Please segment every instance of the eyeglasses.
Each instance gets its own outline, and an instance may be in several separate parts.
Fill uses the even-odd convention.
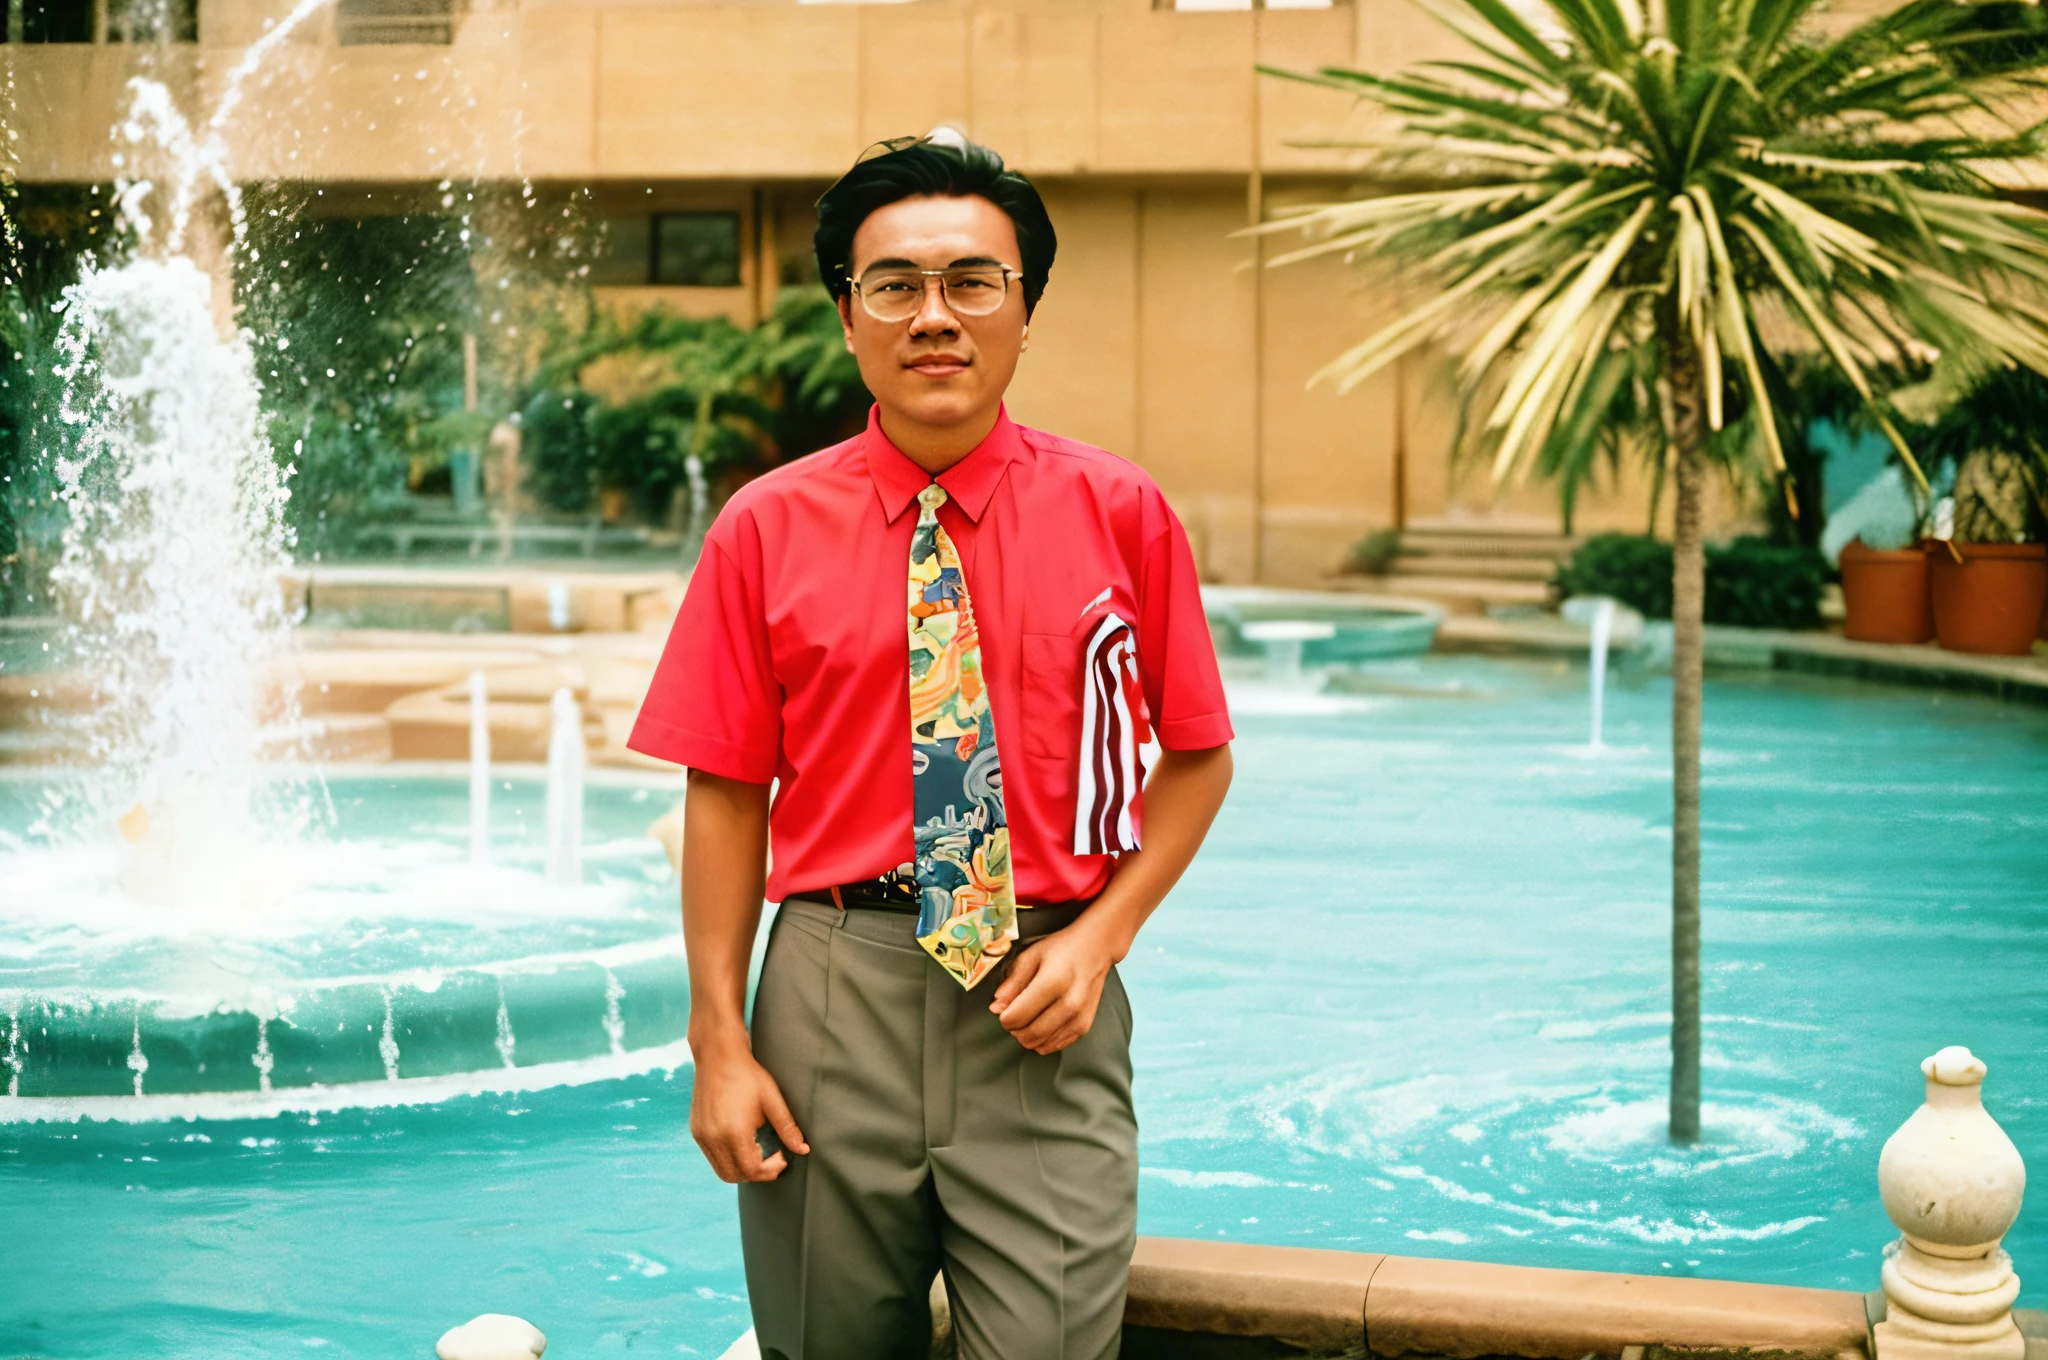
[[[994,265],[928,270],[884,265],[870,269],[850,285],[871,318],[888,323],[906,322],[921,311],[930,279],[938,280],[946,306],[958,316],[984,316],[996,312],[1006,300],[1009,281],[1023,275],[1004,266]]]

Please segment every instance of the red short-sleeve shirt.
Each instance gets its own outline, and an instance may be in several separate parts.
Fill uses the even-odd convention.
[[[906,582],[916,495],[933,480],[890,443],[872,412],[864,434],[766,474],[735,493],[712,527],[628,744],[637,751],[732,779],[779,785],[771,813],[770,900],[885,874],[913,857]],[[937,479],[950,497],[937,513],[958,550],[977,623],[999,750],[1017,900],[1029,904],[1088,898],[1101,890],[1114,866],[1109,854],[1075,854],[1075,806],[1082,737],[1083,652],[1106,610],[1115,610],[1135,634],[1140,684],[1152,726],[1167,749],[1207,749],[1233,737],[1187,535],[1156,486],[1143,470],[1100,449],[1014,425],[1005,412],[982,444]]]

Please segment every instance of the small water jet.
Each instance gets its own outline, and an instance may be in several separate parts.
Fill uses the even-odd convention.
[[[1631,611],[1627,614],[1627,630],[1617,628],[1622,622],[1622,608],[1614,598],[1602,596],[1578,596],[1564,601],[1560,611],[1564,620],[1588,628],[1589,696],[1589,748],[1596,752],[1604,749],[1604,715],[1610,655],[1617,636],[1633,640],[1639,633],[1642,620]]]
[[[1590,626],[1589,658],[1590,684],[1590,746],[1597,751],[1604,746],[1604,705],[1610,644],[1615,616],[1615,601],[1603,597],[1597,603]]]
[[[1304,643],[1328,641],[1335,636],[1335,626],[1327,621],[1277,619],[1248,622],[1242,625],[1240,631],[1245,640],[1260,645],[1266,652],[1269,682],[1283,686],[1298,686],[1304,678],[1303,653]]]
[[[489,841],[491,740],[490,735],[487,684],[484,672],[479,669],[472,672],[469,683],[470,723],[469,740],[470,758],[469,799],[470,861],[473,866],[481,867],[489,862]]]
[[[556,690],[550,703],[551,723],[547,768],[547,879],[556,884],[574,884],[582,882],[581,847],[583,828],[583,783],[587,758],[580,705],[567,687]]]

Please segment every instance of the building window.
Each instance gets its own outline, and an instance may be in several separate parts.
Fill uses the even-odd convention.
[[[597,286],[639,286],[736,287],[741,284],[740,215],[732,211],[682,211],[632,217],[613,217],[605,221],[603,247],[591,267],[590,281]]]
[[[115,43],[149,43],[167,38],[174,42],[197,42],[197,7],[196,0],[107,0],[107,41]]]
[[[34,43],[90,43],[94,41],[95,20],[92,0],[0,0],[6,7],[5,37],[8,42]]]
[[[197,0],[101,0],[97,5],[94,0],[0,0],[0,42],[33,44],[150,43],[165,40],[189,44],[197,40]]]
[[[457,13],[455,0],[338,0],[335,15],[336,38],[340,45],[449,44],[453,41]]]
[[[656,214],[651,233],[650,281],[658,285],[704,287],[736,287],[740,285],[740,221],[738,212],[700,211]]]
[[[645,216],[608,218],[604,221],[602,240],[591,263],[590,282],[597,286],[644,286],[649,282],[651,250],[651,218]]]

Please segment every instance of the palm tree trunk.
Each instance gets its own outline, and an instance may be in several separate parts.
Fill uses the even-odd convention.
[[[1672,1060],[1668,1130],[1673,1143],[1696,1141],[1700,1126],[1700,784],[1703,653],[1704,570],[1701,501],[1705,472],[1705,437],[1698,356],[1683,325],[1665,327],[1669,385],[1668,434],[1675,461],[1673,643]]]

